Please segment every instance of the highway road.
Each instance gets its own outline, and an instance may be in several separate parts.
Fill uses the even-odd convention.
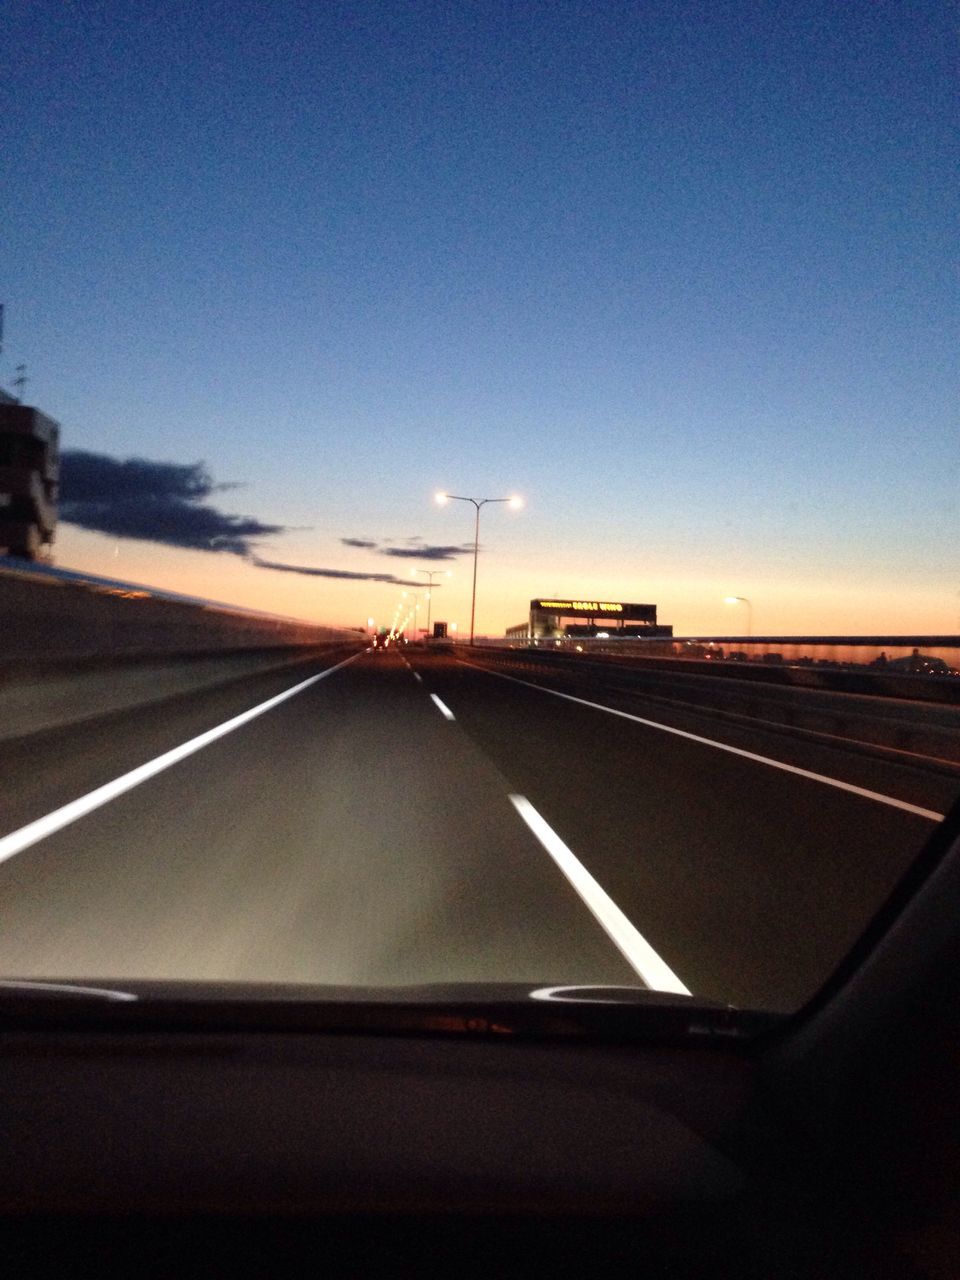
[[[543,986],[604,983],[654,986],[755,1007],[790,1010],[808,997],[852,942],[960,792],[960,775],[791,738],[789,731],[740,727],[703,713],[667,710],[631,693],[578,690],[575,676],[541,676],[486,663],[481,653],[436,654],[412,649],[331,657],[5,743],[0,769],[0,971],[7,977],[64,979],[180,978],[374,985],[527,980]]]

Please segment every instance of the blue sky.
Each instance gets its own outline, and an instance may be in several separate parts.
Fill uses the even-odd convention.
[[[61,420],[67,447],[181,463],[204,460],[216,479],[244,486],[217,496],[222,508],[292,528],[260,547],[268,560],[370,572],[396,569],[377,552],[343,547],[341,537],[456,543],[470,537],[469,510],[432,506],[433,489],[528,496],[522,516],[494,510],[484,527],[482,630],[521,620],[530,597],[562,591],[655,601],[681,632],[732,629],[724,594],[749,595],[765,632],[956,629],[960,583],[955,554],[960,448],[957,421],[956,13],[950,5],[917,3],[604,3],[361,3],[60,3],[14,0],[4,21],[9,58],[0,141],[12,163],[3,194],[0,293],[8,312],[1,380],[27,361],[30,399]],[[57,560],[285,612],[349,623],[392,610],[397,592],[381,584],[327,582],[264,570],[234,556],[124,540],[63,526]],[[462,619],[469,565],[458,560],[445,602]]]

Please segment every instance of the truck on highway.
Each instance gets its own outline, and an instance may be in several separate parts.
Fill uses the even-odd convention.
[[[59,472],[59,424],[36,409],[4,397],[0,405],[0,552],[32,560],[44,559],[54,539],[56,525]]]

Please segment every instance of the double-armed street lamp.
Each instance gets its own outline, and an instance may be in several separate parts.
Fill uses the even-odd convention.
[[[506,503],[513,509],[520,509],[523,505],[523,499],[516,495],[504,498],[489,498],[479,499],[446,493],[441,491],[435,495],[437,503],[444,505],[451,500],[463,501],[473,504],[476,510],[473,568],[473,578],[471,608],[470,645],[475,644],[475,614],[477,571],[479,540],[480,508],[489,503]]]
[[[427,597],[428,605],[427,628],[427,637],[428,641],[430,637],[432,605],[432,591],[434,587],[434,578],[442,576],[451,577],[453,572],[449,570],[425,570],[415,566],[411,566],[411,572],[415,574],[420,574],[428,578],[428,586]]]

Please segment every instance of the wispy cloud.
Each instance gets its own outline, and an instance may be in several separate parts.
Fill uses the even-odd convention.
[[[405,548],[390,547],[382,549],[382,554],[391,557],[435,561],[445,561],[454,559],[462,555],[473,552],[473,545],[433,545],[418,543],[415,547]]]
[[[403,579],[389,573],[368,573],[332,568],[298,565],[264,560],[255,555],[250,555],[250,562],[259,568],[313,577],[340,580],[376,582],[400,586],[423,586],[422,582]]]
[[[346,546],[373,551],[384,556],[409,560],[448,561],[473,552],[473,544],[441,545],[426,544],[420,535],[402,539],[396,538],[385,538],[378,541],[355,538],[340,538],[341,543]]]
[[[130,538],[193,549],[250,555],[255,540],[284,532],[287,526],[265,523],[254,518],[227,514],[203,501],[215,492],[232,486],[216,485],[204,464],[155,462],[139,458],[120,459],[79,450],[68,450],[61,455],[61,483],[60,516],[63,521],[120,538]]]

